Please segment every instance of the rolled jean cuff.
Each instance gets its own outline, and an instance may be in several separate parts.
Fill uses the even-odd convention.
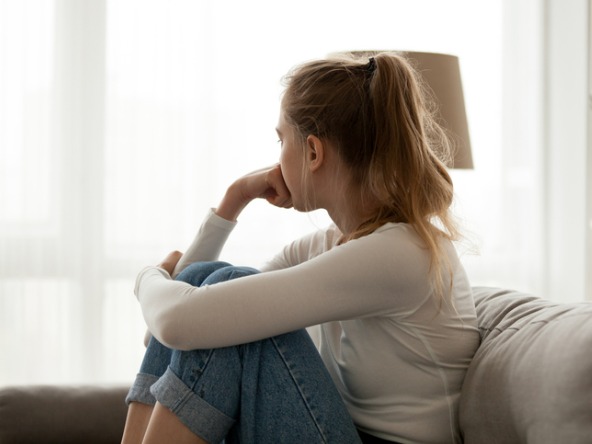
[[[170,410],[195,434],[210,443],[219,443],[224,439],[236,421],[218,410],[196,394],[169,368],[165,373],[151,388],[151,392],[158,402]]]
[[[128,405],[132,402],[138,402],[143,404],[152,405],[156,404],[156,398],[150,393],[150,388],[159,378],[153,375],[144,373],[138,373],[136,379],[132,385],[125,400],[126,404]]]

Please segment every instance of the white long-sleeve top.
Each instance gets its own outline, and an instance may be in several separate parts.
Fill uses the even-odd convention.
[[[333,226],[293,242],[262,268],[263,273],[199,288],[172,279],[165,271],[155,267],[147,267],[138,276],[135,290],[150,332],[168,347],[184,350],[223,347],[257,340],[315,325],[321,324],[320,353],[356,425],[362,430],[384,439],[402,442],[442,443],[459,441],[457,411],[462,381],[479,341],[474,304],[468,279],[451,243],[446,243],[445,250],[452,267],[452,304],[435,296],[429,274],[430,258],[420,239],[408,224],[388,223],[367,236],[338,245],[339,231]],[[194,261],[216,260],[234,225],[210,212],[193,242],[177,266],[175,274]]]

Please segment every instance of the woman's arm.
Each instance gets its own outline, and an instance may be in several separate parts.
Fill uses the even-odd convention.
[[[171,275],[174,277],[190,264],[200,261],[210,261],[217,260],[223,246],[236,224],[236,220],[244,208],[253,200],[259,198],[264,198],[273,205],[284,208],[290,208],[292,204],[290,194],[283,179],[279,165],[274,165],[248,174],[238,179],[229,187],[219,205],[214,211],[209,214],[201,226],[194,240],[178,262]]]
[[[141,304],[145,320],[155,337],[169,347],[183,350],[222,347],[253,341],[326,322],[372,316],[411,312],[431,294],[429,282],[429,255],[403,232],[386,235],[376,233],[342,245],[301,264],[287,269],[268,272],[203,287],[193,287],[185,283],[171,280],[165,270],[154,267],[145,269],[137,278],[136,294]]]
[[[211,210],[202,223],[193,241],[177,263],[171,276],[175,277],[185,268],[192,263],[200,261],[216,261],[228,237],[237,223],[229,221],[218,216]]]

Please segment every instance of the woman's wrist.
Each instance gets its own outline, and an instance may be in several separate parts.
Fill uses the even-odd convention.
[[[231,221],[236,221],[243,209],[247,206],[250,201],[245,199],[242,193],[240,185],[237,181],[228,188],[218,207],[214,210],[215,214],[224,219]]]

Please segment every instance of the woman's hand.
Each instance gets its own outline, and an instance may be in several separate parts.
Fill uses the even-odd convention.
[[[275,165],[248,174],[237,181],[240,185],[244,200],[249,202],[256,198],[263,198],[273,205],[283,208],[289,208],[292,206],[291,195],[286,185],[282,174],[280,164]]]
[[[174,251],[169,253],[166,257],[161,263],[156,266],[163,269],[168,272],[171,277],[177,264],[182,256],[182,253],[178,251]]]
[[[292,202],[291,196],[283,178],[280,165],[276,165],[258,170],[244,176],[233,183],[228,189],[220,204],[216,210],[216,214],[228,220],[235,220],[243,209],[253,200],[259,198],[265,199],[273,205],[283,208],[292,208]]]

